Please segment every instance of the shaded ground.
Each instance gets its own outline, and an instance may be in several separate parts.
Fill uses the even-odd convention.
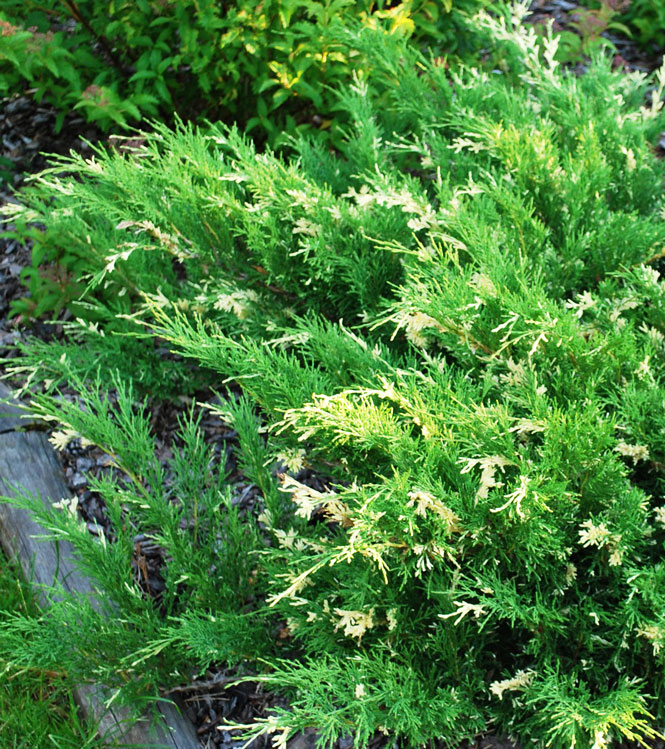
[[[59,132],[55,128],[57,113],[52,107],[38,105],[29,95],[23,95],[0,101],[0,206],[16,201],[15,193],[25,181],[27,175],[41,171],[48,163],[47,154],[67,154],[72,150],[85,155],[90,152],[90,147],[86,141],[97,142],[101,133],[78,116],[68,116]],[[20,271],[30,265],[30,249],[11,239],[0,238],[0,357],[12,356],[11,346],[21,337],[33,333],[46,337],[56,332],[40,323],[35,323],[31,326],[19,326],[17,319],[9,320],[10,302],[26,294],[20,283]]]

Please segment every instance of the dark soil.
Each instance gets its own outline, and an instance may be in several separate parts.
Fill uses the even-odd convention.
[[[98,142],[102,134],[93,126],[86,124],[83,118],[73,115],[66,117],[61,130],[56,132],[57,113],[52,107],[39,105],[27,94],[0,101],[0,206],[16,201],[16,192],[25,182],[27,177],[44,169],[48,163],[48,154],[66,155],[72,150],[85,156],[91,153],[90,143]],[[12,357],[14,352],[10,348],[20,339],[32,333],[47,338],[58,331],[39,322],[21,326],[16,318],[10,318],[10,306],[12,301],[26,295],[20,280],[21,270],[30,265],[30,248],[22,245],[13,239],[0,238],[0,357]]]

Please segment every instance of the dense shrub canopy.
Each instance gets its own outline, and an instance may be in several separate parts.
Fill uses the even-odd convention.
[[[38,627],[15,620],[1,630],[0,649],[20,664],[47,657],[62,622],[98,644],[95,674],[128,694],[181,678],[193,664],[238,663],[290,697],[290,706],[254,728],[287,736],[315,724],[323,742],[351,731],[361,747],[379,730],[416,745],[438,737],[453,744],[488,727],[543,745],[603,747],[613,738],[648,738],[664,720],[665,509],[661,482],[665,456],[665,290],[659,271],[665,238],[662,187],[665,168],[653,149],[663,124],[664,70],[653,83],[640,74],[619,75],[600,57],[582,78],[557,68],[551,39],[540,52],[534,34],[518,23],[481,16],[506,62],[504,70],[446,69],[399,40],[364,29],[354,41],[376,68],[372,86],[360,77],[339,98],[352,123],[338,155],[311,139],[299,138],[288,161],[257,149],[235,130],[158,129],[138,151],[63,160],[37,180],[13,215],[20,232],[34,236],[38,261],[58,261],[89,277],[73,340],[86,345],[43,344],[26,350],[25,365],[47,393],[35,397],[35,410],[104,447],[128,476],[127,484],[99,483],[118,535],[111,543],[94,543],[72,513],[39,514],[56,536],[69,538],[121,617],[102,618],[79,601],[55,606]],[[183,450],[165,473],[156,458],[145,412],[133,406],[129,379],[145,391],[193,376],[233,378],[246,394],[218,410],[238,430],[244,471],[263,493],[265,507],[257,518],[236,513],[192,423],[183,423]],[[166,616],[130,582],[128,554],[137,528],[168,550]],[[116,370],[112,402],[92,375],[96,361]],[[63,378],[78,385],[85,409],[57,398]],[[185,359],[163,363],[152,342],[156,334]],[[91,674],[90,659],[62,653],[77,674]],[[307,485],[305,467],[325,478],[324,492]],[[286,622],[288,648],[274,638],[274,627]]]
[[[329,89],[349,82],[353,69],[366,67],[364,58],[339,31],[346,25],[372,27],[390,35],[410,37],[413,43],[429,47],[433,55],[463,55],[469,52],[470,31],[460,35],[465,15],[485,5],[487,0],[408,0],[396,3],[368,0],[261,0],[238,0],[222,3],[217,0],[116,0],[107,3],[102,0],[4,0],[0,13],[0,93],[12,93],[27,82],[39,100],[44,97],[64,114],[73,107],[106,130],[154,116],[171,122],[174,112],[184,119],[231,117],[274,143],[299,126],[313,126],[336,139],[334,100]]]

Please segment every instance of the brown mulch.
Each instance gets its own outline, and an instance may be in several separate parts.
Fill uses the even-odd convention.
[[[67,116],[60,131],[56,132],[57,113],[52,107],[38,104],[28,94],[0,100],[0,154],[2,158],[0,178],[0,206],[17,201],[16,192],[23,184],[27,176],[42,171],[48,164],[48,154],[66,155],[72,150],[85,155],[90,154],[91,148],[88,142],[95,143],[101,138],[101,133],[94,126],[86,124],[82,117],[74,115]],[[10,306],[12,301],[25,295],[25,290],[21,284],[20,274],[22,269],[30,265],[30,248],[20,244],[16,240],[0,237],[0,358],[12,357],[15,353],[11,347],[22,338],[34,334],[47,338],[59,332],[37,320],[29,325],[20,325],[16,317],[10,317]],[[5,165],[5,161],[11,163],[12,167]]]

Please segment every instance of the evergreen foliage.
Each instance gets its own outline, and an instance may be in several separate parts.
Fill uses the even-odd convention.
[[[57,670],[37,669],[33,667],[20,673],[15,673],[4,668],[4,663],[1,673],[2,685],[0,692],[0,735],[6,749],[32,749],[51,746],[57,749],[102,749],[109,746],[109,741],[103,741],[97,737],[97,726],[82,717],[72,694],[62,687],[61,673]],[[0,555],[0,616],[4,619],[20,614],[26,620],[39,615],[39,608],[33,599],[28,581],[24,579],[20,565]]]
[[[32,232],[40,258],[61,262],[75,252],[78,272],[89,276],[79,334],[102,349],[102,328],[89,320],[116,318],[103,337],[132,336],[137,357],[153,355],[155,335],[208,378],[235,379],[245,394],[217,410],[239,433],[243,469],[262,492],[265,506],[257,517],[237,514],[192,420],[182,424],[183,449],[165,473],[155,458],[145,410],[136,405],[126,370],[112,379],[113,399],[104,394],[85,354],[45,345],[24,351],[33,382],[46,386],[34,401],[37,412],[105,448],[128,477],[126,483],[99,482],[117,537],[92,541],[71,512],[35,512],[54,536],[70,539],[109,603],[105,617],[75,600],[57,606],[36,625],[15,619],[0,630],[0,653],[21,665],[53,657],[53,640],[65,624],[95,644],[95,669],[73,649],[61,654],[77,676],[101,678],[131,700],[217,661],[235,664],[290,697],[290,706],[246,731],[274,733],[279,745],[305,726],[317,726],[322,743],[351,732],[361,748],[380,730],[413,747],[439,737],[452,745],[489,727],[545,747],[608,746],[613,739],[649,740],[665,722],[663,683],[665,624],[663,467],[665,463],[665,293],[659,270],[664,251],[663,164],[653,152],[664,123],[662,103],[665,75],[618,74],[599,56],[582,78],[558,68],[551,37],[539,51],[535,33],[519,24],[522,5],[509,20],[478,16],[506,60],[505,71],[447,70],[397,40],[364,29],[354,40],[378,70],[374,86],[358,80],[339,99],[353,123],[338,155],[311,139],[297,139],[290,161],[257,149],[236,130],[157,129],[140,151],[62,160],[37,180],[11,215],[20,232]],[[165,549],[165,592],[158,604],[131,582],[131,538],[141,531]],[[83,410],[57,396],[64,378],[78,386]],[[310,487],[304,467],[325,478],[325,491]],[[170,360],[170,371],[188,372],[184,360]],[[274,636],[285,621],[287,639]]]

